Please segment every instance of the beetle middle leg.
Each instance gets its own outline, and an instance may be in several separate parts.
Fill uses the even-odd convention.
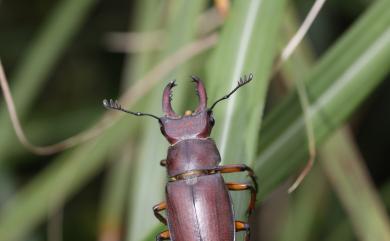
[[[255,208],[256,196],[256,190],[252,185],[244,183],[229,182],[225,183],[229,190],[234,191],[250,190],[251,194],[250,202],[247,211],[248,216],[250,215]]]
[[[246,231],[245,240],[245,241],[249,241],[250,239],[250,228],[249,224],[241,221],[235,221],[235,228],[236,232],[245,231]]]
[[[244,171],[248,172],[248,175],[251,179],[257,192],[258,188],[258,186],[257,182],[256,177],[253,170],[248,166],[244,164],[233,164],[229,165],[219,166],[215,168],[215,171],[217,171],[221,173],[227,173],[244,172]]]
[[[171,239],[170,238],[170,235],[169,230],[166,230],[160,233],[156,236],[156,241],[167,240]]]
[[[162,202],[158,204],[153,207],[153,211],[156,218],[165,225],[167,225],[167,221],[166,218],[161,215],[160,212],[166,209],[167,207],[167,206],[166,202]]]

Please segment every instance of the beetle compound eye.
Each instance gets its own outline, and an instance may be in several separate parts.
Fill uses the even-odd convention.
[[[215,124],[215,120],[211,115],[210,120],[211,127],[212,126],[216,125]]]

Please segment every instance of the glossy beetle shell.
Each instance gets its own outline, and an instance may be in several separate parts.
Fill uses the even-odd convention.
[[[174,176],[187,171],[194,170],[208,169],[213,168],[220,163],[220,156],[217,148],[213,140],[209,139],[187,139],[179,142],[173,146],[168,149],[167,162],[167,171],[169,176]]]
[[[172,241],[233,241],[235,232],[234,225],[234,216],[230,197],[222,176],[218,173],[210,175],[205,175],[168,183],[166,187],[167,215],[168,221],[168,225]],[[220,161],[220,157],[217,149],[214,143],[211,139],[190,139],[182,141],[171,147],[168,151],[167,163],[168,171],[170,176],[190,170],[216,167]]]

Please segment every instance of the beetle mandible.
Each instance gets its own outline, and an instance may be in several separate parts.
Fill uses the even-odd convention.
[[[183,116],[178,116],[171,107],[172,89],[176,85],[174,81],[169,82],[163,92],[162,105],[164,116],[160,117],[151,114],[131,111],[123,109],[117,101],[109,100],[104,100],[103,104],[106,108],[118,110],[138,116],[147,116],[155,118],[159,121],[161,131],[170,144],[166,160],[161,161],[161,165],[167,167],[168,181],[166,188],[166,201],[153,206],[154,215],[164,224],[168,226],[168,230],[162,232],[155,237],[157,241],[165,240],[180,241],[235,241],[235,232],[246,231],[245,240],[249,241],[250,232],[249,223],[234,220],[234,211],[229,191],[249,190],[251,194],[250,203],[247,211],[248,215],[254,210],[257,190],[257,185],[254,173],[246,164],[224,165],[219,165],[221,160],[219,152],[214,141],[209,137],[215,122],[213,116],[213,108],[221,101],[228,98],[238,89],[252,80],[253,74],[240,78],[237,86],[231,92],[214,102],[211,107],[207,107],[207,96],[204,84],[196,75],[191,77],[196,86],[199,103],[194,112],[187,110]],[[245,172],[246,171],[254,184],[231,182],[225,182],[221,173]],[[164,209],[167,213],[165,218],[161,213]]]

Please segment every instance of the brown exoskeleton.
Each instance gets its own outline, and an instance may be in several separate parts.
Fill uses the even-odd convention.
[[[248,77],[241,78],[236,88],[227,95],[219,99],[208,108],[206,91],[202,82],[199,78],[192,76],[199,98],[199,104],[195,111],[186,111],[183,116],[178,116],[173,110],[171,104],[171,91],[176,82],[172,81],[164,88],[162,105],[164,116],[160,117],[150,114],[125,110],[116,101],[104,99],[103,103],[106,108],[120,110],[138,116],[149,116],[158,120],[161,126],[161,131],[170,144],[166,160],[160,163],[167,168],[169,181],[166,186],[166,201],[155,205],[153,209],[155,215],[163,224],[168,225],[168,230],[161,233],[155,237],[157,241],[170,239],[174,241],[235,241],[235,232],[246,231],[246,240],[249,241],[249,225],[243,221],[234,221],[233,207],[228,190],[250,190],[251,198],[248,210],[249,215],[253,210],[255,205],[257,186],[253,170],[243,164],[219,166],[221,159],[215,143],[209,136],[214,125],[213,110],[217,103],[230,97],[237,89],[251,81],[253,77],[251,73]],[[253,181],[253,185],[244,183],[229,182],[225,183],[221,173],[229,173],[246,171]],[[167,218],[160,214],[162,210],[167,210]]]

